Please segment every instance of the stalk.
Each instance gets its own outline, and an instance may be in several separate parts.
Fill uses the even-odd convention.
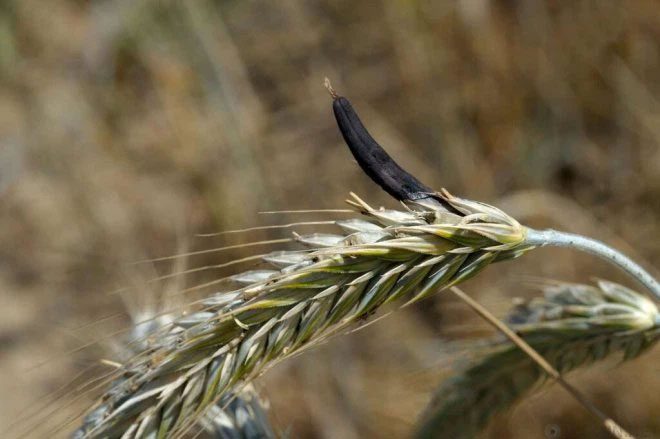
[[[527,229],[526,243],[535,246],[549,246],[573,248],[596,256],[616,266],[624,271],[650,291],[660,301],[660,283],[651,275],[646,270],[622,253],[608,246],[600,241],[583,236],[575,234],[553,230],[541,230]]]

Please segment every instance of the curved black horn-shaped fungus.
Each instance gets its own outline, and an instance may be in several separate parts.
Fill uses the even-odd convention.
[[[450,211],[454,210],[441,199],[433,195],[435,191],[425,185],[413,176],[400,167],[372,137],[362,123],[348,99],[337,95],[333,89],[328,88],[333,99],[333,110],[337,123],[345,141],[360,166],[367,175],[393,197],[401,201],[417,201],[425,199],[432,199],[441,204]]]

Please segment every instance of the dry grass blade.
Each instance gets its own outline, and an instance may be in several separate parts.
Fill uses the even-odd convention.
[[[318,234],[294,237],[302,244],[315,249],[304,252],[281,252],[266,256],[264,260],[280,269],[252,271],[235,276],[236,290],[211,296],[202,303],[203,310],[178,317],[167,329],[155,334],[153,344],[125,364],[122,377],[116,380],[93,411],[88,414],[75,437],[122,437],[181,436],[214,404],[259,374],[272,363],[295,354],[375,312],[384,304],[400,300],[413,301],[470,278],[491,263],[516,257],[530,248],[524,244],[524,230],[516,221],[495,208],[444,194],[445,199],[460,213],[450,213],[412,204],[417,210],[402,211],[374,209],[355,196],[351,203],[363,214],[364,218],[335,221],[344,233],[338,235]]]
[[[495,414],[506,410],[543,382],[548,375],[567,385],[559,375],[619,353],[627,360],[636,357],[653,345],[660,337],[660,315],[655,304],[643,296],[620,285],[603,281],[596,287],[573,284],[560,284],[546,288],[545,297],[517,307],[509,317],[508,322],[525,343],[542,357],[536,358],[534,352],[525,352],[513,342],[500,343],[485,352],[455,376],[446,381],[436,392],[422,419],[422,423],[417,433],[418,438],[448,437],[457,438],[473,438],[484,428]],[[616,437],[627,438],[633,437],[587,401],[569,384],[567,389],[604,422],[605,428]]]

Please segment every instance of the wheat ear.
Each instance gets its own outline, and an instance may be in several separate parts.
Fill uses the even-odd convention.
[[[577,284],[559,284],[546,288],[545,297],[516,307],[508,317],[508,324],[557,371],[562,374],[618,354],[626,360],[635,358],[654,344],[660,337],[660,314],[655,304],[640,294],[615,283],[600,281],[597,287]],[[432,401],[423,415],[416,438],[433,438],[448,437],[460,439],[475,438],[495,415],[508,409],[544,382],[548,376],[536,362],[514,344],[508,341],[498,343],[469,364],[462,367],[460,373],[450,378],[436,391]]]
[[[516,257],[526,250],[522,228],[515,220],[491,206],[457,198],[444,192],[443,198],[458,214],[420,206],[416,210],[402,211],[374,209],[355,195],[349,202],[365,217],[335,223],[345,234],[337,235],[317,234],[306,236],[295,235],[298,241],[314,248],[304,252],[279,252],[264,258],[268,263],[281,266],[281,270],[259,270],[236,276],[233,281],[247,285],[233,292],[219,294],[206,299],[199,311],[175,320],[167,329],[156,333],[153,346],[124,366],[122,377],[116,381],[77,433],[77,437],[143,437],[181,434],[210,406],[257,375],[267,366],[304,348],[373,313],[383,304],[399,300],[416,301],[442,288],[464,281],[491,263]]]

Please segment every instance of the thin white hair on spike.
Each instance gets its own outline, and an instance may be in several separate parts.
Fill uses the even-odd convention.
[[[72,392],[72,388],[79,379],[93,370],[94,368],[99,367],[99,364],[95,363],[88,366],[79,372],[66,383],[46,394],[41,396],[35,401],[20,409],[14,420],[1,430],[2,435],[8,435],[11,431],[20,426],[20,424],[29,418],[33,418],[46,410],[51,406],[58,403],[63,397],[67,396]]]
[[[65,352],[43,360],[33,365],[25,371],[29,373],[62,358],[66,358],[75,353],[99,344],[109,340],[132,330],[132,327],[127,327],[122,329],[109,333],[100,338],[85,343],[77,347]],[[184,294],[219,284],[230,280],[232,276],[227,276],[222,278],[216,279],[169,293],[170,297]],[[136,324],[145,324],[171,313],[180,313],[182,309],[182,305],[177,305],[153,314],[151,317],[139,320],[136,320]],[[199,267],[204,269],[215,268],[222,268],[249,261],[259,260],[270,253],[265,253],[235,260],[222,264],[218,264],[213,266]],[[104,321],[123,316],[123,313],[119,312],[101,318],[100,321]],[[203,303],[206,299],[201,299],[194,301],[188,301],[185,306],[192,306]],[[100,322],[94,321],[85,324],[79,327],[81,329],[87,329]],[[132,342],[138,342],[145,341],[142,337]],[[161,278],[149,280],[152,281],[160,280]],[[166,329],[168,325],[164,325],[162,329]],[[117,290],[122,292],[128,289]],[[171,277],[166,275],[164,278]]]
[[[255,246],[286,243],[294,240],[290,238],[283,238],[281,239],[274,239],[238,244],[215,248],[196,251],[161,257],[136,261],[132,264],[138,264],[149,263],[172,260],[179,258],[183,258],[198,255],[215,253],[227,250],[238,249]]]
[[[37,362],[25,370],[24,373],[29,373],[60,359],[68,358],[73,354],[94,346],[130,331],[133,327],[127,327],[120,330],[114,331],[92,341],[84,343],[77,347],[67,351]],[[233,260],[226,263],[207,266],[176,273],[150,279],[144,282],[150,283],[174,277],[176,275],[182,275],[197,271],[223,268],[251,261],[259,260],[271,253],[264,253]],[[175,297],[205,288],[217,285],[230,280],[232,276],[227,276],[174,291],[169,294],[169,297]],[[153,314],[151,317],[137,320],[135,324],[145,324],[165,315],[181,311],[182,305],[177,305]],[[96,325],[106,321],[124,316],[125,312],[117,312],[72,329],[76,331],[86,330]],[[110,294],[124,294],[128,291],[137,289],[135,287],[126,287],[107,293]],[[201,299],[194,301],[188,301],[185,306],[192,306],[202,303],[206,299]],[[310,250],[304,250],[305,253]],[[144,341],[140,339],[135,341]]]
[[[333,225],[337,223],[334,221],[309,221],[305,222],[297,222],[279,225],[258,226],[240,229],[219,232],[198,234],[194,235],[197,237],[210,237],[249,232],[255,231],[272,230],[281,229],[285,229],[298,226],[321,225]]]
[[[102,338],[93,341],[66,352],[53,358],[48,359],[34,366],[27,371],[38,368],[45,365],[49,362],[62,356],[67,356],[74,353],[95,345],[132,330],[132,327],[127,327],[108,334]],[[183,294],[219,284],[230,280],[232,276],[228,276],[196,285],[180,290],[173,292],[171,296],[179,294]],[[180,313],[183,308],[180,304],[171,308],[163,309],[149,317],[134,322],[135,325],[145,324],[165,315],[175,313]],[[208,299],[203,298],[186,302],[186,307],[189,307],[204,303]],[[232,264],[249,260],[259,259],[268,254],[262,254],[240,259],[240,261],[232,261]],[[143,341],[145,339],[137,339],[133,342]],[[168,325],[164,325],[161,329],[166,329]],[[124,315],[117,312],[117,316]],[[202,308],[199,310],[204,310],[207,308]],[[93,322],[88,324],[90,326]]]
[[[47,404],[41,412],[34,414],[31,424],[28,424],[22,432],[17,433],[16,438],[32,437],[32,433],[36,432],[40,428],[44,427],[44,424],[57,412],[72,406],[91,394],[97,392],[103,387],[109,384],[120,375],[120,371],[114,370],[108,373],[89,380],[85,383],[77,388],[65,394],[60,395],[57,399]],[[65,428],[84,414],[84,411],[61,421],[64,423],[59,425],[49,434],[53,435]],[[65,396],[69,397],[75,395],[65,403],[60,405],[54,406],[62,400]],[[44,410],[50,407],[50,410]]]
[[[171,273],[161,276],[145,280],[144,283],[148,284],[175,277],[195,272],[207,270],[224,268],[250,261],[258,260],[271,254],[272,253],[264,253],[262,254],[254,255],[232,260],[225,263],[209,265],[202,267],[198,267],[187,270]],[[122,287],[106,293],[108,295],[122,294],[129,291],[137,289],[135,287]],[[294,250],[287,250],[287,253],[309,253],[316,249],[310,248],[312,249]],[[178,293],[194,291],[198,289],[194,287],[178,290]],[[225,280],[228,278],[222,278],[205,285],[203,286],[208,286],[216,284],[221,280]],[[294,242],[295,240],[292,239],[288,241]],[[177,290],[173,294],[177,294]],[[115,317],[111,315],[107,317]]]
[[[243,263],[262,259],[271,253],[264,253],[233,260],[225,263],[211,265],[180,271],[176,271],[169,274],[146,280],[143,282],[148,284],[171,278],[175,278],[179,279],[188,274],[213,269],[220,269]],[[36,364],[28,370],[35,370],[48,364],[53,361],[95,345],[112,337],[118,336],[130,330],[130,327],[114,332],[92,342],[84,344],[76,348],[61,355],[57,355]],[[227,276],[185,288],[178,288],[172,291],[167,295],[171,298],[175,298],[191,292],[217,285],[230,280],[232,276]],[[78,331],[89,328],[109,320],[125,316],[123,312],[116,312],[79,326],[72,329]],[[138,324],[144,324],[169,313],[180,311],[182,305],[179,305],[165,309],[161,312],[153,314],[153,317],[144,319],[137,319]],[[129,291],[135,291],[138,287],[125,287],[114,290],[105,294],[119,294],[123,296]],[[287,253],[308,253],[316,249],[294,250],[287,251]],[[187,306],[193,305],[203,302],[203,299],[192,302],[188,301]]]
[[[230,275],[172,292],[170,296],[176,296],[199,290],[231,280],[234,275]],[[271,253],[264,253],[233,260],[226,263],[213,265],[204,267],[198,269],[222,268],[242,263],[261,259]],[[67,355],[74,353],[103,341],[130,331],[132,327],[128,327],[111,333],[101,339],[86,344],[66,353]],[[138,325],[148,323],[159,317],[169,314],[181,311],[181,306],[161,310],[160,312],[154,313],[151,317],[135,321],[134,324]],[[208,299],[202,298],[197,300],[186,302],[186,306],[188,307],[204,303]],[[150,279],[146,282],[150,282],[173,276],[168,275],[160,278]],[[218,319],[231,315],[227,313],[216,316]],[[308,253],[316,249],[300,250],[301,253]],[[233,313],[242,311],[244,309],[240,307],[232,311]],[[51,360],[47,360],[43,363],[34,367],[36,368],[44,365]],[[264,284],[278,279],[276,278],[259,283]],[[123,315],[119,313],[104,318],[113,317]],[[200,309],[201,310],[211,309],[211,305]],[[169,326],[165,325],[160,330],[165,330]],[[236,291],[242,291],[248,289],[245,287]],[[190,271],[176,273],[180,275]],[[143,339],[136,339],[135,342],[139,341],[143,341]],[[297,251],[289,251],[292,253]]]
[[[261,211],[257,213],[263,215],[268,214],[296,214],[319,213],[355,213],[355,210],[345,209],[304,209],[302,210],[289,210],[267,211]]]
[[[259,260],[264,255],[254,255],[246,257],[230,261],[230,262],[218,264],[212,264],[199,267],[191,268],[178,272],[174,272],[148,280],[147,283],[151,283],[167,279],[184,276],[189,274],[216,269],[224,268],[246,262],[255,260]]]

